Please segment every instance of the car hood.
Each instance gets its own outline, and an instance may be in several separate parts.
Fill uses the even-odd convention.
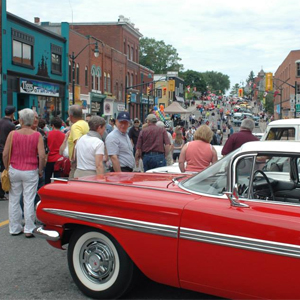
[[[73,179],[70,181],[93,182],[106,183],[120,185],[126,185],[139,186],[161,188],[169,188],[169,185],[172,181],[174,179],[179,182],[187,178],[192,176],[192,174],[168,174],[146,173],[137,173],[115,172],[111,172],[104,175],[99,175],[89,176]],[[175,185],[170,185],[170,189],[173,186]]]

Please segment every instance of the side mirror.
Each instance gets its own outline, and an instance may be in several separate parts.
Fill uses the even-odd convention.
[[[249,205],[242,203],[239,200],[238,187],[236,183],[231,194],[231,192],[225,192],[226,195],[231,204],[231,206],[236,207],[249,208]]]

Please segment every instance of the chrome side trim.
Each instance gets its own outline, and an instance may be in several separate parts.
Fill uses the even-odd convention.
[[[32,232],[34,235],[35,236],[39,238],[43,238],[47,240],[54,241],[58,241],[60,238],[60,236],[58,232],[53,230],[45,230],[42,226],[40,227],[35,228]]]
[[[70,211],[57,209],[43,208],[43,211],[53,214],[75,219],[78,220],[86,221],[98,224],[121,228],[153,234],[176,238],[178,237],[178,227],[147,222],[129,219],[126,219],[114,217],[95,214],[85,213],[74,211]]]
[[[160,188],[144,186],[131,185],[119,183],[103,182],[90,181],[84,180],[80,180],[80,178],[78,179],[71,179],[67,181],[72,182],[83,182],[88,183],[101,184],[118,186],[136,188],[144,189],[149,190],[153,190],[165,192],[173,193],[190,195],[191,193],[192,192],[180,191],[164,188]]]
[[[300,246],[292,244],[281,243],[264,240],[248,238],[244,237],[205,231],[186,228],[180,228],[180,238],[190,240],[220,245],[249,250],[262,252],[266,253],[292,257],[296,258],[300,258]]]

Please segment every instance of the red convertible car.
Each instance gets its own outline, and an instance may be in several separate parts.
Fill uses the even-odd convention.
[[[92,298],[117,298],[124,294],[129,288],[139,270],[152,280],[168,285],[229,298],[239,298],[300,299],[300,286],[298,276],[300,268],[300,142],[268,141],[246,143],[239,149],[226,156],[207,169],[195,175],[179,175],[142,173],[109,173],[103,176],[93,176],[70,180],[57,180],[39,190],[41,200],[37,207],[37,217],[44,225],[35,229],[33,234],[47,239],[52,246],[62,249],[67,243],[69,269],[76,284],[83,293]]]

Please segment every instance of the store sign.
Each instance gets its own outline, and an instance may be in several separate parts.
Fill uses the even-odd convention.
[[[20,78],[20,91],[21,93],[39,95],[53,97],[59,97],[59,86],[60,85],[51,83],[34,80],[24,78]]]
[[[117,106],[117,110],[120,111],[125,111],[125,104],[118,104]]]

